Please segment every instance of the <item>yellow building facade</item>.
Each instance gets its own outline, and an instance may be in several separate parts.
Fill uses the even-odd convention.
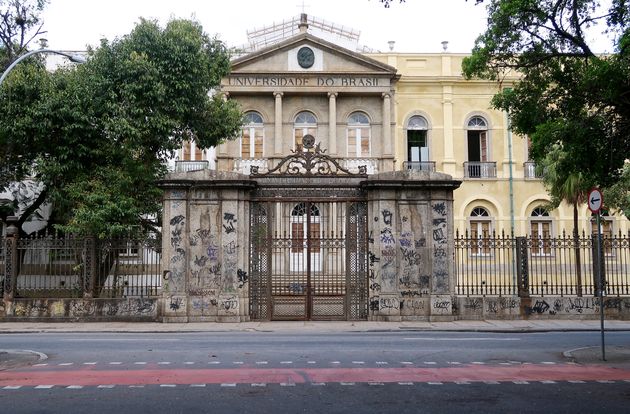
[[[395,87],[395,148],[396,168],[434,168],[464,182],[454,194],[455,228],[461,233],[480,235],[487,232],[550,237],[571,233],[573,228],[573,207],[563,202],[558,209],[547,211],[545,207],[550,198],[528,155],[528,139],[511,133],[507,114],[491,108],[491,99],[501,88],[509,87],[515,78],[504,79],[502,84],[481,80],[467,80],[462,76],[461,63],[467,55],[443,52],[436,54],[379,53],[367,55],[396,68],[400,77]],[[604,217],[603,232],[628,234],[628,221],[624,216]],[[579,209],[579,231],[589,236],[596,227],[592,224],[591,215],[585,203]]]

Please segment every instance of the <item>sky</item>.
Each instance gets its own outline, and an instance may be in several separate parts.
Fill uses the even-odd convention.
[[[247,43],[246,32],[298,16],[303,10],[309,15],[357,30],[361,32],[359,44],[377,51],[389,51],[388,41],[395,41],[395,52],[433,53],[442,51],[441,41],[449,41],[448,51],[456,53],[469,53],[477,36],[483,32],[486,22],[485,5],[475,5],[475,0],[408,0],[404,3],[393,0],[391,7],[387,9],[377,0],[169,0],[109,0],[105,1],[87,0],[51,0],[43,14],[49,48],[61,50],[85,50],[86,45],[98,45],[101,38],[113,39],[129,33],[141,17],[155,19],[163,23],[173,17],[182,18],[194,18],[201,23],[208,34],[216,35],[230,46],[240,46]],[[597,41],[597,51],[603,52],[609,48],[603,38]]]

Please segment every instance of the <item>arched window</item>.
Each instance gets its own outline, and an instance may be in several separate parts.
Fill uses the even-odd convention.
[[[532,255],[542,256],[551,254],[552,222],[548,210],[541,206],[537,206],[532,211],[531,216],[530,227],[532,243]]]
[[[490,244],[489,239],[491,235],[491,220],[490,215],[486,209],[482,207],[474,207],[470,215],[470,228],[472,245],[471,243],[471,255],[490,255]]]
[[[354,112],[348,117],[347,124],[347,133],[348,157],[358,158],[363,157],[370,157],[370,121],[366,114],[362,112]]]
[[[427,137],[429,125],[426,119],[419,115],[414,115],[409,120],[407,126],[407,161],[412,162],[424,162],[429,161],[428,144]]]
[[[258,112],[252,111],[244,113],[244,123],[242,131],[241,144],[241,157],[244,159],[258,159],[263,157],[263,142],[264,128],[262,116]]]
[[[305,135],[309,134],[316,138],[317,126],[317,120],[313,113],[306,111],[304,111],[297,114],[294,121],[294,142],[295,148],[302,145],[302,140]]]
[[[468,160],[468,176],[475,178],[490,176],[482,164],[489,161],[489,150],[488,127],[487,121],[482,116],[472,116],[467,125],[467,138]]]
[[[292,210],[290,219],[291,225],[291,242],[290,267],[291,271],[301,272],[306,270],[307,259],[306,258],[307,253],[311,255],[311,270],[321,270],[321,244],[320,209],[316,204],[302,202],[295,205]],[[307,218],[307,210],[309,214]]]

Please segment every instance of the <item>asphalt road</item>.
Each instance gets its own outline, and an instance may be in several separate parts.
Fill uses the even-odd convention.
[[[610,363],[584,363],[565,357],[564,351],[598,345],[600,338],[597,332],[501,333],[404,332],[297,333],[232,332],[212,333],[125,334],[120,333],[12,334],[0,335],[0,348],[34,350],[48,355],[45,360],[0,371],[0,412],[14,413],[131,412],[349,412],[454,412],[552,412],[556,413],[627,412],[630,402],[630,361]],[[609,332],[607,346],[630,346],[630,332]]]

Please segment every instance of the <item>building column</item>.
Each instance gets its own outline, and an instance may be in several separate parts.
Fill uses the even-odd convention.
[[[391,100],[390,93],[382,93],[383,101],[383,136],[382,134],[383,142],[383,156],[392,156],[391,121]]]
[[[454,134],[452,94],[453,94],[452,87],[451,85],[444,85],[442,93],[443,119],[444,119],[443,128],[444,159],[443,160],[442,171],[451,175],[455,175],[456,171],[456,164],[454,156]]]
[[[337,122],[336,117],[336,102],[337,92],[328,92],[329,102],[329,137],[328,148],[331,155],[337,155],[336,127]]]
[[[219,144],[218,149],[218,155],[228,156],[228,150],[227,141],[222,142],[224,143]],[[227,101],[229,97],[229,93],[225,91],[222,95],[222,100]]]
[[[274,92],[275,102],[275,119],[274,142],[274,155],[282,155],[282,100],[283,92]]]

